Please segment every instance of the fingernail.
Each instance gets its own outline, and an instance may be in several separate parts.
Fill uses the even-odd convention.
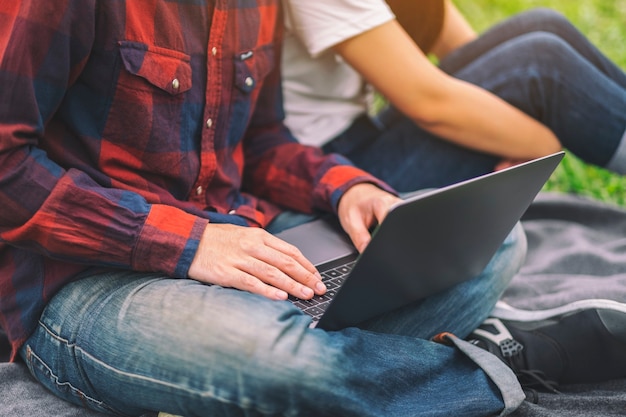
[[[325,291],[327,288],[324,283],[320,281],[320,282],[317,283],[316,286],[315,285],[317,291],[320,292]]]
[[[313,290],[311,288],[307,287],[303,287],[301,292],[302,294],[305,298],[309,298],[313,296],[314,294]]]

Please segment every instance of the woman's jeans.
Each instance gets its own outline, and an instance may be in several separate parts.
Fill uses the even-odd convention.
[[[309,328],[310,319],[289,302],[274,301],[238,290],[202,284],[192,280],[120,271],[94,273],[64,287],[48,304],[35,331],[20,352],[34,376],[59,397],[98,410],[134,417],[157,410],[185,416],[292,416],[296,417],[484,416],[511,413],[525,398],[513,373],[497,357],[462,340],[485,319],[525,257],[526,237],[518,224],[483,272],[473,279],[434,296],[379,317],[358,327],[332,332]],[[272,223],[276,231],[310,219],[305,216],[287,215]],[[430,341],[433,336],[443,331],[455,333],[450,346]]]
[[[537,9],[519,15],[494,27],[474,41],[455,51],[443,59],[440,64],[441,69],[456,77],[485,88],[551,128],[566,149],[587,162],[624,174],[626,170],[626,74],[610,61],[561,15],[548,9]],[[496,157],[463,148],[429,134],[396,110],[391,108],[382,112],[378,121],[361,117],[348,130],[323,147],[326,152],[337,152],[347,156],[358,166],[385,180],[401,192],[424,188],[439,187],[491,171],[497,161]]]

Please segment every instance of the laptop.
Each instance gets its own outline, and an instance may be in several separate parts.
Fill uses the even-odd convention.
[[[554,154],[448,186],[419,193],[393,206],[384,220],[373,230],[371,241],[362,253],[358,254],[347,235],[343,232],[337,220],[324,218],[283,231],[276,235],[299,248],[303,253],[319,270],[328,289],[325,295],[306,300],[289,297],[292,302],[313,318],[311,326],[331,330],[354,326],[376,316],[432,295],[476,276],[482,272],[564,156],[563,151]]]

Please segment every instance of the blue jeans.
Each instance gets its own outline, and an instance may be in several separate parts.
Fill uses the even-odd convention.
[[[526,237],[518,224],[483,272],[473,279],[427,299],[379,317],[358,327],[335,332],[309,328],[310,319],[290,303],[275,301],[238,290],[202,284],[194,281],[125,271],[93,272],[64,287],[48,304],[36,330],[19,352],[35,377],[59,397],[98,410],[132,417],[160,410],[183,416],[315,416],[367,417],[372,416],[484,416],[510,413],[525,398],[512,372],[500,360],[481,349],[461,340],[485,319],[525,257]],[[274,221],[271,229],[280,230],[303,221],[303,216],[287,215]],[[456,334],[453,347],[429,340],[443,330]]]
[[[453,52],[441,61],[440,66],[447,73],[490,91],[551,128],[565,148],[586,162],[624,174],[626,170],[626,74],[610,61],[561,15],[548,9],[536,9],[518,15],[490,29],[476,40]],[[378,121],[372,122],[366,116],[356,120],[350,129],[324,146],[324,151],[344,154],[358,166],[385,180],[401,192],[424,188],[439,187],[491,171],[497,159],[493,156],[456,146],[423,130],[395,109],[391,108],[382,112]]]

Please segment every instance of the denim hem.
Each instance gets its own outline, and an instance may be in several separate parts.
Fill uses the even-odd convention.
[[[626,174],[626,130],[613,156],[609,162],[606,166],[606,169],[616,172],[620,174]]]
[[[482,369],[498,388],[504,402],[504,408],[499,416],[508,415],[517,409],[526,398],[517,378],[511,369],[499,359],[489,352],[470,343],[453,336],[449,338],[461,352],[462,352]]]

